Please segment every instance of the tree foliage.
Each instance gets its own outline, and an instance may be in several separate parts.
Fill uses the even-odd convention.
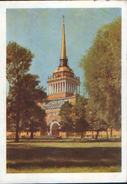
[[[9,95],[8,93],[7,102],[7,127],[10,128],[16,129],[16,137],[15,141],[18,142],[18,133],[25,128],[29,129],[31,132],[31,134],[39,128],[44,121],[45,113],[37,104],[38,102],[42,102],[45,97],[46,99],[46,94],[44,91],[43,87],[40,87],[39,84],[40,83],[39,78],[37,75],[28,74],[29,68],[31,64],[34,54],[31,53],[31,51],[21,46],[14,42],[10,42],[7,46],[7,79],[10,84]]]
[[[73,124],[71,116],[72,110],[73,105],[67,101],[61,106],[59,113],[59,114],[61,117],[61,121],[60,126],[61,124],[61,129],[59,130],[66,132],[67,132],[67,139],[68,137],[68,133],[70,130],[71,132],[73,128]]]
[[[61,106],[59,114],[61,117],[61,131],[63,131],[67,132],[67,138],[68,136],[68,132],[81,132],[81,139],[83,135],[83,132],[87,132],[85,131],[87,130],[89,125],[87,121],[86,120],[86,114],[87,98],[86,100],[83,96],[77,95],[76,98],[76,103],[73,105],[67,101]]]
[[[23,129],[27,128],[26,129],[31,132],[31,138],[33,138],[33,133],[40,129],[43,125],[43,130],[46,130],[46,126],[45,117],[46,115],[45,110],[43,110],[39,105],[38,107],[38,102],[41,103],[46,98],[46,94],[44,91],[43,87],[40,87],[39,84],[40,83],[39,78],[37,75],[27,74],[22,78],[21,83],[21,107],[22,117],[21,115],[22,125]],[[25,121],[25,125],[23,125],[24,123]]]
[[[89,99],[89,108],[92,113],[92,114],[96,114],[96,120],[99,119],[102,121],[107,123],[107,127],[112,127],[116,129],[120,128],[121,116],[121,17],[119,17],[116,19],[111,23],[104,25],[103,24],[101,28],[99,28],[93,41],[93,45],[90,48],[82,58],[79,65],[84,71],[84,75],[85,79],[84,82],[84,86],[88,93]]]
[[[6,67],[7,79],[10,84],[12,84],[16,82],[18,82],[19,78],[20,78],[27,72],[28,72],[31,65],[32,59],[34,58],[34,54],[32,54],[30,50],[19,45],[15,42],[9,42],[7,46],[6,61]]]
[[[83,132],[86,132],[89,126],[89,125],[86,119],[87,114],[86,113],[87,103],[88,103],[84,96],[78,95],[76,97],[76,103],[75,103],[73,108],[72,109],[72,119],[75,132],[81,132],[81,139],[83,136]]]
[[[97,133],[95,138],[97,139],[98,137],[99,132],[102,131],[106,131],[108,126],[107,127],[107,123],[103,120],[103,117],[98,117],[97,114],[97,110],[94,109],[94,110],[89,109],[89,106],[87,109],[87,114],[86,118],[88,123],[89,123],[89,130],[94,131],[98,132]]]

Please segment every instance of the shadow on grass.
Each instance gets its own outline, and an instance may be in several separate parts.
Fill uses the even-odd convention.
[[[17,148],[8,148],[7,153],[7,168],[17,168],[28,167],[26,168],[34,167],[49,168],[58,167],[56,168],[63,167],[85,167],[89,166],[90,167],[94,166],[98,167],[99,166],[112,166],[121,165],[121,148],[116,147],[110,148],[106,147],[102,147],[82,148],[64,148],[44,147],[32,147],[25,149],[26,148],[21,148],[17,146]]]
[[[54,138],[40,138],[42,139],[36,138],[32,139],[26,138],[22,138],[24,139],[19,139],[19,143],[22,143],[27,142],[27,141],[32,143],[36,142],[40,143],[38,142],[47,142],[45,143],[57,142],[64,143],[69,142],[67,143],[71,142],[69,143],[73,142],[84,143],[88,142],[86,143],[91,142],[121,142],[121,139],[120,138],[116,138],[104,139],[105,138],[101,139],[102,138],[96,139],[92,139],[82,138],[84,139],[78,138],[67,138],[69,139],[65,138],[60,139]],[[6,140],[10,143],[15,143],[15,140],[10,138],[9,138]]]

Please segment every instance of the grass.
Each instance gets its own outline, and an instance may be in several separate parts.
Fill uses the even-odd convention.
[[[113,172],[121,172],[121,167],[119,166],[111,166],[109,167],[103,166],[99,167],[81,167],[83,168],[79,167],[71,167],[65,168],[67,167],[58,168],[56,167],[48,169],[50,168],[33,167],[27,168],[26,167],[18,169],[19,170],[11,168],[7,169],[7,173],[98,173]]]
[[[90,172],[121,172],[121,142],[45,142],[29,141],[25,140],[18,143],[14,143],[13,141],[7,143],[7,173],[71,173],[75,172],[79,173]]]

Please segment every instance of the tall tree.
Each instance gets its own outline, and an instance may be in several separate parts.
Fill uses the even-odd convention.
[[[38,77],[27,73],[31,64],[33,57],[34,59],[34,54],[31,53],[31,51],[19,45],[15,42],[9,42],[7,46],[7,63],[6,67],[7,75],[7,79],[10,84],[10,88],[8,97],[7,102],[7,109],[8,107],[7,113],[9,122],[14,121],[12,122],[16,124],[16,136],[15,140],[17,143],[19,139],[18,135],[19,131],[19,128],[24,120],[25,115],[28,110],[30,111],[29,108],[34,108],[35,104],[45,96],[42,88],[39,87],[39,82]],[[26,119],[28,120],[27,116],[26,114]],[[44,95],[39,95],[42,94]]]
[[[60,126],[61,124],[61,129],[60,130],[64,132],[67,132],[67,139],[68,137],[69,130],[70,131],[74,130],[73,129],[73,124],[71,116],[72,110],[73,105],[67,101],[61,106],[59,113],[59,114],[61,117],[61,121]]]
[[[93,45],[90,48],[82,58],[80,62],[80,66],[84,71],[84,75],[85,79],[84,82],[84,86],[88,92],[89,100],[88,104],[91,111],[95,112],[95,108],[96,110],[96,116],[97,120],[98,118],[102,120],[107,123],[107,127],[118,129],[120,128],[121,118],[121,17],[119,17],[116,19],[111,23],[104,25],[103,24],[101,28],[99,28],[93,41]]]

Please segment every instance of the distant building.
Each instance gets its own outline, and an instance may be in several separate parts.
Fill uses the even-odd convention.
[[[59,132],[60,120],[59,112],[60,108],[65,101],[70,101],[68,102],[75,103],[76,101],[76,95],[77,93],[80,94],[80,78],[76,76],[75,75],[73,71],[69,66],[68,63],[68,59],[66,53],[65,33],[64,16],[63,19],[63,26],[62,41],[62,45],[60,62],[59,66],[55,70],[53,73],[53,75],[48,77],[47,85],[48,83],[47,92],[49,102],[42,105],[45,107],[47,115],[46,120],[47,124],[50,126],[50,130],[49,135],[54,136],[59,136]]]

